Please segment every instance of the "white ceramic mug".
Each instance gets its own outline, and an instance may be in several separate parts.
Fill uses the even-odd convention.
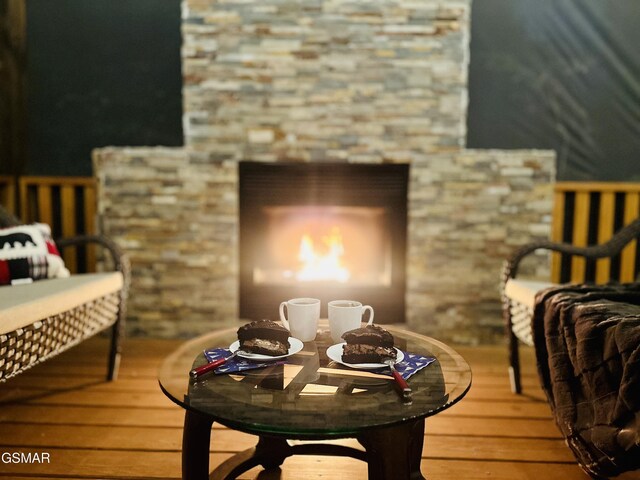
[[[372,307],[368,305],[364,305],[360,302],[349,300],[335,300],[328,303],[328,316],[331,335],[333,341],[337,343],[343,341],[341,337],[346,332],[350,330],[361,328],[362,318],[366,310],[370,310],[370,316],[367,324],[372,325],[374,317],[374,312]]]
[[[317,331],[320,312],[320,300],[312,298],[296,298],[280,303],[279,310],[280,319],[284,326],[291,332],[291,336],[305,342],[307,342],[315,339]],[[285,306],[287,311],[288,320],[285,316]]]

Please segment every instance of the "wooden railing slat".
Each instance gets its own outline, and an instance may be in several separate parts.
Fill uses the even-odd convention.
[[[600,244],[610,240],[613,235],[614,230],[615,212],[615,192],[607,192],[601,193],[600,203],[598,229],[598,243]],[[596,275],[595,279],[597,284],[603,284],[609,282],[611,278],[611,258],[603,258],[596,261]]]
[[[15,185],[14,178],[10,176],[0,176],[0,203],[8,212],[12,214],[16,214],[15,191]]]
[[[46,185],[37,187],[37,211],[38,221],[51,225],[53,224],[53,220],[52,197],[51,192],[52,190],[50,186]],[[36,220],[35,218],[32,220]]]
[[[557,242],[562,242],[563,238],[565,202],[565,192],[554,192],[554,202],[552,218],[551,240]],[[559,283],[561,278],[561,254],[554,251],[551,255],[551,277],[553,282]]]
[[[29,222],[28,217],[28,194],[27,187],[28,185],[24,177],[19,179],[19,186],[20,208],[20,215],[21,219],[25,222]]]
[[[575,200],[573,230],[573,244],[577,246],[586,246],[588,242],[589,219],[590,197],[590,193],[585,191],[576,192]],[[586,261],[583,257],[573,256],[571,263],[571,282],[578,283],[585,281],[586,269]]]
[[[61,207],[62,229],[62,236],[72,236],[77,234],[75,213],[76,207],[74,186],[65,185],[61,187]]]
[[[61,224],[62,237],[69,237],[77,235],[76,220],[76,212],[75,189],[73,185],[63,185],[60,192],[61,202]],[[63,256],[66,265],[69,270],[73,272],[77,272],[77,249],[74,247],[64,249]]]
[[[95,218],[97,205],[96,202],[96,193],[94,185],[83,189],[84,209],[84,221],[85,233],[90,234],[96,233],[96,222]],[[86,260],[87,270],[91,272],[95,271],[96,263],[96,249],[95,245],[91,244],[86,246]]]
[[[622,283],[634,281],[635,274],[636,254],[637,240],[633,240],[624,248],[621,254],[620,273],[620,282]],[[639,214],[640,202],[640,193],[632,193],[628,192],[625,196],[624,211],[624,224],[627,225],[640,216]]]

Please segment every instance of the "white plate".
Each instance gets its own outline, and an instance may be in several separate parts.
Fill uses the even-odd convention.
[[[356,369],[377,369],[382,368],[388,366],[383,363],[368,363],[352,364],[343,362],[342,360],[343,346],[347,343],[345,342],[333,345],[328,348],[326,352],[328,357],[332,360],[348,367]],[[396,351],[396,358],[395,363],[399,363],[404,359],[404,355],[402,351],[394,347]]]
[[[298,339],[293,337],[289,337],[288,339],[290,346],[287,354],[278,356],[271,356],[262,354],[244,353],[238,353],[238,356],[246,359],[264,361],[268,361],[280,359],[288,357],[297,353],[302,350],[304,346],[302,341]],[[233,353],[239,348],[240,342],[237,340],[229,346],[229,350]]]

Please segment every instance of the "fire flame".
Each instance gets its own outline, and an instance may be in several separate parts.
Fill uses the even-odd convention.
[[[301,240],[298,257],[301,263],[301,267],[296,274],[297,281],[337,281],[343,283],[348,281],[350,277],[350,271],[341,265],[341,258],[344,254],[344,249],[341,232],[339,228],[333,227],[328,235],[323,236],[321,240],[325,247],[322,252],[317,251],[312,238],[309,234],[304,234]]]

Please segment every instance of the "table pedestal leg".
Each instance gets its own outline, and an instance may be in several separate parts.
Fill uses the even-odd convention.
[[[266,469],[268,470],[278,468],[284,461],[287,457],[292,455],[292,449],[286,439],[260,436],[257,444],[255,453],[256,461]]]
[[[285,439],[274,437],[266,437],[260,436],[258,442],[255,447],[244,451],[237,454],[225,461],[212,472],[209,478],[215,480],[234,478],[248,470],[259,465],[268,470],[279,468],[287,457],[292,455],[292,448]]]
[[[285,439],[274,437],[260,437],[256,446],[225,461],[209,476],[209,455],[212,424],[213,420],[209,417],[187,410],[185,417],[182,451],[182,480],[208,480],[212,478],[234,478],[241,473],[259,464],[268,469],[278,468],[288,456],[295,454],[346,455],[368,461],[368,479],[373,480],[425,480],[420,471],[421,454],[423,445],[424,425],[423,419],[391,427],[366,431],[356,439],[366,448],[366,453],[350,448],[332,445],[305,445],[291,446]]]
[[[424,434],[424,419],[407,423],[392,427],[371,430],[359,435],[358,440],[365,448],[367,452],[368,470],[368,480],[425,480],[420,471],[420,465]]]
[[[212,419],[187,409],[185,416],[182,450],[182,480],[209,480],[209,455],[212,423]]]

